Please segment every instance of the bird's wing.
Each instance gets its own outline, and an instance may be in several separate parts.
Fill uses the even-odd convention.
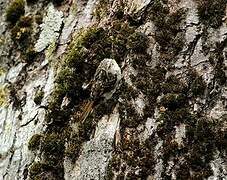
[[[95,101],[91,100],[87,102],[80,117],[80,120],[79,121],[83,123],[86,119],[93,109],[93,106],[94,102]]]

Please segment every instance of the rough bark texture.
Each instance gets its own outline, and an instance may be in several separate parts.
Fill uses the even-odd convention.
[[[28,1],[18,0],[0,0],[0,128],[0,179],[8,180],[17,179],[67,180],[78,179],[133,179],[227,179],[227,162],[226,158],[227,140],[227,48],[227,24],[226,0],[51,0]],[[80,116],[89,101],[90,91],[88,84],[93,78],[97,67],[104,58],[114,58],[122,70],[122,82],[110,99],[101,99],[94,104],[93,109],[85,121],[80,122]]]

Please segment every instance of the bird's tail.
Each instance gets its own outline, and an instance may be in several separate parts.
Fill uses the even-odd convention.
[[[80,122],[82,122],[83,123],[86,119],[93,109],[93,106],[94,102],[95,101],[92,100],[88,101],[85,105],[83,109],[83,111],[80,117]]]

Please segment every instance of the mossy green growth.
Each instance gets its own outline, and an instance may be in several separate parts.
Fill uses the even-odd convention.
[[[31,16],[22,16],[18,21],[14,27],[12,28],[11,32],[11,36],[13,41],[18,43],[26,47],[27,46],[29,45],[23,45],[23,43],[29,43],[27,42],[31,34],[32,30],[32,21],[33,21]]]
[[[226,147],[227,143],[223,143],[223,138],[225,138],[227,134],[227,132],[226,128],[223,128],[224,122],[220,120],[217,121],[219,122],[214,122],[214,121],[206,117],[199,117],[196,122],[189,127],[188,127],[186,132],[187,142],[187,146],[189,146],[190,147],[189,156],[187,156],[187,161],[190,162],[190,166],[191,170],[196,173],[192,173],[198,178],[196,179],[206,178],[212,175],[213,173],[210,166],[210,161],[214,159],[214,155],[216,154],[217,149],[221,154],[225,152]]]
[[[61,140],[61,138],[59,134],[55,133],[50,133],[52,134],[46,134],[42,145],[42,150],[49,154],[56,154],[61,153],[64,148],[64,144]]]
[[[156,32],[155,33],[155,39],[158,43],[160,46],[160,58],[161,60],[166,62],[173,61],[173,60],[177,54],[181,51],[184,44],[184,34],[180,28],[180,24],[185,17],[186,12],[182,9],[180,9],[173,13],[169,14],[169,7],[161,1],[159,0],[155,0],[151,6],[150,9],[150,18],[154,23],[157,28]]]
[[[64,147],[65,140],[64,142],[64,137],[58,134],[53,132],[54,133],[49,134],[45,134],[45,135],[41,144],[41,150],[45,164],[51,167],[59,167],[59,169],[62,163],[62,160],[64,156],[64,152],[65,146]]]
[[[179,163],[179,167],[176,171],[176,178],[191,179],[205,179],[212,175],[212,170],[209,163],[214,159],[214,155],[218,148],[221,153],[225,149],[227,143],[223,143],[223,140],[227,134],[226,129],[222,129],[223,125],[223,121],[214,122],[214,121],[199,113],[193,113],[189,105],[189,101],[191,97],[195,97],[203,95],[206,88],[206,85],[201,76],[199,76],[192,68],[188,75],[188,80],[184,84],[174,76],[169,76],[162,85],[164,95],[161,99],[159,105],[168,108],[164,111],[161,111],[158,120],[160,122],[157,129],[157,134],[163,141],[163,160],[165,164],[171,159],[178,159],[179,157],[185,160],[184,164]],[[178,126],[184,124],[186,129],[186,136],[183,141],[184,147],[178,145],[175,141],[174,134]],[[164,178],[169,178],[165,171],[162,176]],[[176,86],[180,86],[178,90]]]
[[[53,3],[57,5],[61,5],[64,1],[65,0],[52,0]]]
[[[0,107],[3,106],[5,106],[7,103],[8,95],[8,91],[6,87],[2,86],[0,86]]]
[[[44,96],[44,92],[42,90],[38,90],[35,95],[34,100],[34,102],[37,104],[35,105],[40,105]]]
[[[115,13],[116,18],[118,19],[122,19],[124,16],[124,8],[125,7],[122,6],[118,7],[117,11]]]
[[[33,45],[32,32],[33,34],[33,17],[31,16],[21,16],[20,18],[12,29],[11,32],[11,37],[15,44],[21,51],[22,58],[25,62],[30,63],[34,62],[35,58],[36,58],[37,52],[34,50]]]
[[[72,160],[72,162],[76,162],[74,161],[78,158],[81,147],[81,142],[83,142],[79,139],[78,135],[77,137],[70,138],[70,140],[66,147],[65,152],[65,156],[66,156]]]
[[[35,16],[35,21],[38,25],[42,24],[43,19],[43,15],[41,13],[37,13]]]
[[[198,76],[200,77],[196,77],[192,83],[191,86],[191,90],[194,96],[200,96],[204,95],[204,92],[206,88],[206,84],[203,79],[202,76]]]
[[[0,67],[0,75],[1,77],[4,73],[5,74],[6,71],[5,70],[3,67]]]
[[[33,4],[37,2],[37,0],[26,0],[26,1],[29,5]]]
[[[28,149],[32,151],[33,151],[38,149],[40,144],[43,137],[44,136],[40,134],[36,134],[32,136],[28,143]]]
[[[217,80],[218,84],[223,85],[227,82],[227,78],[226,73],[227,72],[225,68],[224,67],[224,63],[220,65],[218,65],[220,64],[216,65],[215,69],[214,78]]]
[[[185,93],[187,90],[187,85],[179,80],[176,76],[172,75],[171,75],[166,79],[165,83],[161,84],[161,88],[163,93],[165,94],[170,93]]]
[[[48,122],[55,121],[62,122],[66,122],[68,116],[70,112],[70,108],[62,109],[61,108],[61,104],[64,97],[68,95],[69,97],[72,93],[72,96],[74,96],[78,97],[81,89],[82,84],[83,83],[78,80],[77,76],[73,70],[73,69],[66,66],[64,66],[64,67],[58,74],[55,81],[56,85],[56,86],[51,96],[48,106],[48,112],[46,115],[45,120]],[[76,102],[80,99],[76,99],[75,102]]]
[[[47,3],[51,2],[56,5],[61,5],[62,2],[64,2],[64,0],[45,0],[42,2]],[[39,0],[26,0],[26,2],[30,5],[34,4]]]
[[[30,165],[29,170],[29,179],[32,180],[38,180],[49,179],[47,180],[59,179],[58,174],[58,170],[56,169],[54,169],[46,164],[46,162],[40,161],[36,162],[34,162]],[[60,171],[60,168],[59,169]]]
[[[148,47],[148,39],[146,35],[146,34],[138,32],[133,33],[131,36],[129,36],[127,43],[127,48],[133,51],[133,52],[140,53],[140,52],[143,53]]]
[[[94,12],[94,16],[99,20],[100,20],[104,17],[108,15],[108,2],[110,1],[106,0],[99,0],[99,1]]]
[[[57,83],[56,91],[60,93],[58,94],[65,94],[71,90],[72,90],[74,83],[74,73],[72,69],[68,67],[66,67],[62,69],[59,73],[57,77],[55,82]]]
[[[33,163],[29,168],[30,178],[32,179],[36,179],[40,173],[41,174],[43,171],[43,164],[39,162],[33,162]]]
[[[28,47],[30,48],[26,49],[26,51],[24,55],[23,56],[26,62],[30,64],[30,63],[34,62],[35,58],[37,57],[37,53],[33,47]]]
[[[175,109],[184,107],[185,103],[185,99],[184,95],[180,94],[169,93],[165,95],[164,96],[161,100],[160,104],[165,107],[169,109],[170,110],[175,110]]]
[[[201,22],[205,24],[206,26],[210,26],[214,28],[218,28],[222,24],[222,20],[225,15],[226,4],[226,0],[214,0],[216,1],[210,0],[205,0],[207,1],[201,0],[197,0],[198,4],[198,14]]]
[[[195,97],[196,97],[204,95],[205,91],[207,87],[206,83],[205,82],[202,77],[203,76],[201,76],[194,70],[192,68],[188,74],[189,80],[189,93],[193,94],[191,95]]]
[[[29,146],[30,150],[35,150],[39,147],[41,154],[42,152],[42,157],[43,157],[41,162],[36,162],[32,164],[29,168],[29,177],[32,179],[54,179],[58,178],[61,179],[63,178],[62,169],[62,162],[60,161],[63,157],[64,153],[64,142],[63,137],[58,134],[53,132],[54,133],[48,133],[40,135],[34,135],[31,139],[29,143]]]
[[[73,41],[70,45],[69,48],[70,50],[66,57],[65,61],[67,65],[67,66],[72,67],[79,68],[80,66],[88,55],[87,53],[89,52],[88,49],[93,43],[102,37],[102,32],[103,34],[104,30],[105,29],[94,26],[86,30],[81,30],[81,32],[75,37]]]
[[[14,24],[18,21],[21,16],[24,15],[25,11],[25,4],[24,0],[14,0],[9,6],[6,11],[6,20],[11,23]]]

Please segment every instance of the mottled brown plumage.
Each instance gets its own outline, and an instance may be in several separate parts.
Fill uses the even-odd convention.
[[[83,110],[83,112],[80,118],[80,119],[83,123],[91,112],[92,112],[95,101],[96,103],[102,98],[109,99],[115,91],[117,86],[118,85],[121,78],[121,70],[120,68],[114,59],[104,59],[100,64],[97,69],[93,79],[90,83],[91,83],[91,92],[89,101],[85,106]]]

